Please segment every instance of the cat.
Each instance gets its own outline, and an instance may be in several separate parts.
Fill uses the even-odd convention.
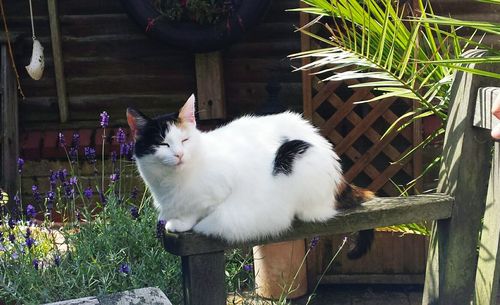
[[[222,238],[230,242],[241,242],[276,236],[288,230],[295,218],[308,222],[322,222],[333,218],[339,209],[357,205],[372,198],[372,193],[347,184],[343,178],[340,162],[329,141],[319,134],[318,130],[299,114],[290,112],[264,116],[244,116],[212,131],[203,132],[196,129],[195,108],[195,98],[192,94],[178,112],[151,118],[132,108],[127,108],[127,120],[135,141],[134,154],[139,173],[151,191],[154,202],[159,211],[159,219],[166,221],[165,229],[172,232],[183,232],[191,230],[205,235]],[[361,231],[354,247],[349,253],[349,257],[358,258],[368,251],[373,239],[373,230]]]

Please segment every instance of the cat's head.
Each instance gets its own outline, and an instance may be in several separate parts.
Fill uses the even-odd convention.
[[[181,109],[176,113],[172,113],[152,118],[148,117],[139,111],[131,108],[127,108],[127,120],[135,140],[134,154],[139,162],[141,159],[155,162],[157,160],[158,162],[171,167],[176,167],[180,165],[188,163],[193,158],[199,137],[200,132],[196,129],[195,110],[195,98],[192,94]]]

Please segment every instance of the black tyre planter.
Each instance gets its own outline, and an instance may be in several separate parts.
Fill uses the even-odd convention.
[[[272,0],[242,0],[238,8],[225,20],[218,24],[212,25],[200,25],[195,23],[183,22],[171,22],[163,18],[158,18],[151,27],[147,27],[150,20],[157,18],[160,14],[155,8],[151,0],[121,0],[121,2],[127,12],[146,34],[156,39],[174,47],[193,52],[200,53],[214,51],[222,49],[235,42],[242,37],[245,33],[259,22],[269,6]]]

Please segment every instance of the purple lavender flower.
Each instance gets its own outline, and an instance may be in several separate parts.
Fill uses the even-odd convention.
[[[41,193],[40,195],[39,189],[37,185],[32,185],[32,191],[33,197],[35,201],[36,202],[40,202],[42,198],[41,197]]]
[[[35,243],[35,240],[31,237],[27,237],[29,238],[26,238],[26,245],[30,250],[31,248]]]
[[[122,144],[124,144],[126,140],[126,135],[123,129],[121,128],[119,128],[115,136],[117,143]]]
[[[95,164],[96,162],[96,152],[94,148],[90,147],[85,147],[84,150],[84,154],[86,159],[89,163],[90,164]]]
[[[14,243],[16,238],[14,234],[12,233],[10,233],[8,237],[9,241],[12,243]]]
[[[17,252],[13,252],[11,256],[11,257],[13,260],[17,260],[19,258],[19,254]]]
[[[318,244],[320,239],[319,236],[316,236],[312,238],[309,245],[309,249],[314,249],[317,245]]]
[[[125,263],[123,263],[120,265],[119,272],[126,275],[130,273],[131,271],[131,269],[129,265]]]
[[[159,220],[157,223],[156,237],[159,239],[163,239],[165,234],[165,229],[166,221],[164,220]]]
[[[93,191],[91,187],[90,186],[86,188],[83,193],[84,193],[84,196],[89,199],[91,199],[93,195]]]
[[[126,156],[128,155],[130,151],[130,147],[129,144],[123,143],[125,144],[120,144],[120,155],[122,156]]]
[[[72,185],[76,185],[78,181],[78,178],[76,176],[72,176],[74,177],[71,177],[69,182],[71,186]]]
[[[16,227],[17,222],[14,218],[10,217],[12,218],[9,218],[8,223],[8,225],[10,229],[14,229],[15,225]]]
[[[57,255],[54,257],[54,264],[59,267],[61,263],[61,256]]]
[[[113,164],[115,164],[117,160],[117,155],[116,151],[112,151],[111,154],[111,160]]]
[[[63,187],[65,194],[66,197],[70,199],[73,198],[74,193],[74,189],[73,185],[67,182],[63,182]]]
[[[67,171],[66,169],[62,169],[58,171],[58,177],[61,182],[64,182],[65,181],[68,174],[67,175]]]
[[[244,271],[249,272],[253,270],[253,265],[251,264],[246,264],[248,265],[244,265],[243,268]]]
[[[134,200],[137,198],[138,194],[138,190],[136,186],[134,186],[130,194],[130,198]]]
[[[48,203],[53,203],[55,199],[55,192],[53,191],[48,191],[46,194],[46,198]]]
[[[65,139],[64,134],[60,132],[58,134],[58,142],[60,147],[65,147],[66,142]]]
[[[139,212],[138,208],[134,206],[135,207],[131,207],[130,209],[130,213],[133,219],[138,219],[139,217]]]
[[[129,160],[134,160],[134,144],[135,143],[131,142],[129,144],[129,152],[128,150],[127,154]]]
[[[79,147],[80,141],[80,137],[79,133],[75,132],[74,132],[72,136],[71,146],[77,150]]]
[[[109,123],[109,116],[107,112],[105,111],[103,111],[100,115],[100,124],[102,128],[104,128],[108,127]]]
[[[49,179],[50,187],[51,190],[55,190],[58,177],[58,172],[55,172],[51,170],[50,173]]]
[[[17,163],[18,168],[18,172],[21,173],[23,169],[23,167],[25,163],[25,162],[22,158],[18,158]]]
[[[78,149],[74,147],[70,147],[69,152],[69,157],[71,161],[72,164],[76,163],[78,156]]]
[[[33,219],[36,215],[36,210],[34,206],[30,204],[26,207],[26,216],[31,219],[32,217]]]
[[[120,179],[120,175],[118,171],[116,171],[116,172],[110,175],[110,179],[112,183],[114,183],[118,181]]]
[[[34,269],[38,271],[39,269],[39,260],[35,258],[32,262]]]

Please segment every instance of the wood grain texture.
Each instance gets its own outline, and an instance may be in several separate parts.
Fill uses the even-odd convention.
[[[197,102],[199,118],[202,119],[224,119],[226,115],[224,83],[222,56],[220,51],[208,53],[195,54],[195,63],[197,86]]]
[[[477,256],[477,245],[479,232],[484,209],[490,167],[491,147],[491,140],[489,134],[483,129],[474,128],[471,123],[475,107],[474,103],[478,88],[489,84],[491,80],[465,73],[457,72],[452,88],[451,100],[443,152],[443,160],[440,173],[438,191],[455,197],[455,203],[451,219],[437,221],[434,225],[431,237],[423,299],[423,304],[457,305],[470,303],[473,294]],[[480,54],[469,54],[464,56],[480,56]]]
[[[319,236],[350,232],[373,228],[405,223],[410,223],[423,220],[434,220],[448,218],[451,214],[454,200],[451,196],[440,194],[420,195],[406,197],[394,197],[376,198],[357,208],[341,211],[332,220],[322,223],[315,223],[295,222],[289,231],[278,237],[247,242],[240,244],[230,244],[220,239],[211,238],[191,232],[181,233],[166,233],[164,240],[164,247],[170,253],[181,256],[216,252],[226,249],[244,246],[251,246],[275,242],[300,239],[312,236]]]
[[[494,153],[488,189],[488,195],[486,209],[484,216],[480,243],[479,246],[479,254],[475,285],[475,304],[480,305],[496,305],[500,271],[500,222],[498,221],[500,218],[500,143],[496,143]]]
[[[13,71],[6,44],[3,43],[0,47],[0,81],[1,87],[0,124],[0,142],[1,146],[0,175],[0,187],[4,189],[9,195],[10,200],[9,205],[15,205],[12,199],[16,192],[19,181],[17,165],[17,160],[19,152],[19,132],[18,109],[18,100],[15,77]]]
[[[58,10],[56,0],[47,0],[50,26],[53,61],[56,83],[56,87],[59,109],[60,122],[66,122],[69,118],[69,112],[68,99],[66,91],[66,84],[64,74],[64,69],[63,56],[61,42],[61,35]]]
[[[184,305],[221,305],[226,304],[225,273],[225,259],[223,250],[218,252],[198,255],[183,256],[181,259],[183,277],[184,299]]]

